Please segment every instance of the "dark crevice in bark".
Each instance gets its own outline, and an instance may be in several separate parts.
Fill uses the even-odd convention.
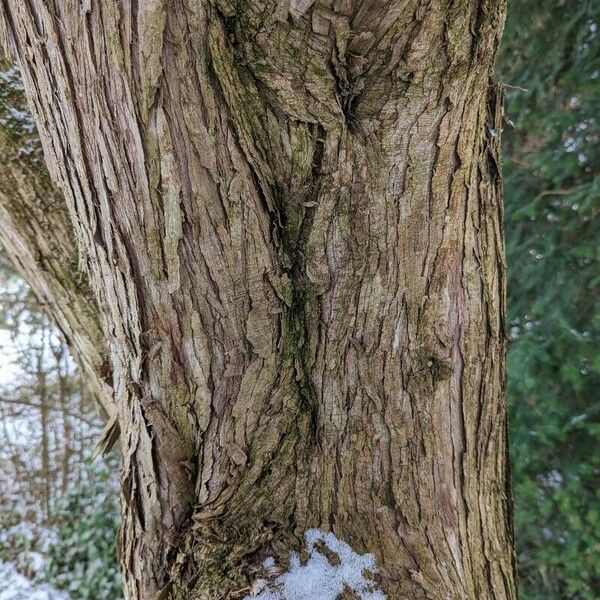
[[[289,330],[283,334],[289,339],[286,344],[290,357],[294,362],[301,400],[306,410],[310,413],[314,433],[316,433],[317,425],[318,402],[309,375],[309,368],[307,361],[310,316],[308,312],[315,309],[315,304],[318,300],[306,275],[306,246],[313,222],[323,175],[322,171],[324,155],[324,148],[326,132],[322,126],[316,126],[314,135],[315,145],[307,194],[300,201],[301,205],[297,207],[292,204],[294,200],[284,199],[279,213],[282,215],[281,232],[284,253],[292,263],[287,270],[292,286],[292,300],[286,320]],[[292,233],[289,215],[291,210],[301,212],[296,218],[301,224],[293,228],[298,230]]]

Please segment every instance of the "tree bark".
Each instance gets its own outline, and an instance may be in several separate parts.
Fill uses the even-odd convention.
[[[3,37],[19,61],[51,174],[63,192],[102,315],[112,366],[123,453],[120,553],[127,598],[189,597],[202,599],[243,597],[268,555],[284,562],[309,528],[329,529],[359,552],[372,552],[377,560],[379,584],[388,598],[515,599],[504,396],[504,266],[499,145],[501,94],[489,81],[506,8],[503,1],[203,0],[137,1],[1,0]]]
[[[3,59],[0,64],[0,151],[2,158],[0,165],[0,240],[14,267],[27,282],[43,307],[63,334],[73,357],[77,362],[90,390],[108,415],[115,415],[116,407],[113,397],[107,353],[96,301],[89,288],[86,275],[79,267],[79,255],[67,209],[62,195],[53,185],[43,161],[39,139],[26,103],[18,70]]]

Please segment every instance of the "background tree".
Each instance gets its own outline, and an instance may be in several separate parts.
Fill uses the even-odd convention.
[[[600,35],[600,2],[588,0],[531,2],[518,0],[512,1],[500,64],[503,80],[522,89],[508,90],[507,115],[515,124],[505,130],[505,192],[508,236],[510,344],[509,365],[513,474],[515,484],[516,530],[522,594],[525,599],[600,598],[600,453],[597,440],[600,429],[600,222]]]
[[[378,583],[389,597],[515,597],[505,455],[503,276],[504,272],[498,146],[503,114],[498,91],[489,83],[505,7],[496,1],[441,3],[280,3],[178,2],[167,9],[164,3],[3,2],[2,25],[6,44],[19,59],[50,171],[62,191],[103,320],[123,449],[121,559],[128,598],[155,598],[193,588],[193,598],[242,596],[270,553],[282,562],[311,526],[331,530],[361,552],[374,552],[379,566]],[[38,275],[41,266],[34,261],[22,267]]]
[[[117,571],[115,534],[118,521],[115,456],[106,457],[106,464],[89,465],[89,458],[102,428],[102,420],[94,409],[94,403],[67,354],[65,344],[30,289],[3,260],[0,267],[0,333],[2,360],[0,364],[0,529],[0,596],[5,600],[32,598],[63,600],[68,597],[49,589],[47,581],[55,587],[67,589],[71,600],[118,600],[121,583]]]
[[[97,307],[79,265],[78,253],[63,197],[53,186],[43,160],[41,146],[27,106],[18,69],[4,61],[0,75],[0,233],[4,247],[0,255],[0,338],[3,342],[0,369],[0,414],[2,418],[2,445],[0,461],[0,595],[14,598],[55,597],[44,582],[50,582],[54,587],[67,589],[71,600],[115,600],[120,596],[121,580],[116,570],[116,523],[115,456],[106,457],[107,465],[87,464],[93,451],[105,419],[115,411],[109,368]],[[80,366],[82,379],[67,354],[67,345]],[[94,409],[94,399],[101,404],[100,416]],[[31,288],[14,271],[26,276]],[[35,579],[36,583],[28,582],[22,575]]]

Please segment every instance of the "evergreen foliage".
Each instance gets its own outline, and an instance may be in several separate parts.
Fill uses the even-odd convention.
[[[118,495],[115,485],[114,473],[117,467],[112,456],[107,465],[97,464],[90,474],[89,480],[79,487],[72,490],[62,499],[61,506],[55,518],[57,538],[48,553],[48,565],[46,571],[46,580],[57,588],[67,590],[72,600],[117,600],[122,597],[122,585],[116,557],[116,539],[119,520]]]
[[[600,368],[600,44],[600,2],[585,0],[512,0],[500,63],[501,78],[514,88],[507,88],[507,118],[513,121],[505,127],[504,167],[509,286],[510,351],[508,380],[511,409],[511,435],[517,546],[521,594],[523,600],[592,599],[600,598]]]

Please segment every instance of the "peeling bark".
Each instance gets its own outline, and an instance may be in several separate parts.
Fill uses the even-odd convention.
[[[52,177],[62,189],[101,312],[111,360],[123,451],[121,557],[128,599],[186,597],[203,599],[243,597],[269,554],[282,562],[310,528],[329,529],[359,552],[375,554],[381,587],[390,599],[424,598],[515,599],[507,467],[504,386],[504,266],[499,141],[502,113],[500,91],[489,82],[504,17],[504,1],[419,1],[177,0],[170,2],[2,0],[1,27],[7,46],[18,57]]]

